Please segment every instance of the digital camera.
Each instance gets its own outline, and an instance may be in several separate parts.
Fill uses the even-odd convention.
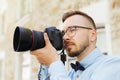
[[[33,30],[27,29],[29,28],[25,28],[18,26],[17,26],[14,33],[13,39],[13,43],[14,51],[18,52],[22,51],[26,51],[30,50],[32,51],[37,49],[42,48],[46,45],[45,44],[43,33],[46,32],[48,35],[50,41],[53,46],[56,50],[61,50],[63,47],[63,43],[62,34],[60,30],[58,29],[55,28],[57,27],[51,27],[45,28],[44,32]]]

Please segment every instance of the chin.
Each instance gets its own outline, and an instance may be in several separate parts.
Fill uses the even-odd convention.
[[[71,51],[67,51],[68,56],[71,57],[76,57],[75,54],[75,52]]]
[[[80,55],[81,53],[78,51],[72,50],[68,50],[70,51],[67,51],[68,56],[71,57],[76,57]]]

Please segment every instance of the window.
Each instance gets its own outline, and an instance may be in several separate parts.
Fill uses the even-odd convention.
[[[101,53],[107,54],[107,50],[106,37],[106,33],[105,26],[98,26],[97,29],[97,47],[103,52]]]
[[[30,58],[30,54],[27,52],[26,51],[23,55],[23,59],[22,68],[22,77],[23,79],[21,80],[30,80],[31,74],[31,66],[30,62],[31,64]],[[27,76],[26,77],[26,75],[27,75]]]
[[[0,38],[4,33],[4,15],[3,13],[0,17]]]
[[[4,80],[4,74],[3,76],[4,72],[4,67],[5,69],[4,65],[5,61],[4,63],[4,54],[6,54],[2,51],[0,51],[0,80]]]
[[[28,13],[31,12],[31,0],[23,0],[21,5],[22,9],[22,14],[23,16]]]
[[[98,40],[97,41],[97,45],[100,49],[102,52],[103,53],[106,55],[107,54],[111,55],[112,53],[112,46],[111,33],[111,28],[110,24],[105,24],[104,26],[100,26],[96,27],[99,29],[97,29],[98,35],[97,33]]]
[[[18,2],[18,6],[17,17],[18,19],[24,16],[32,11],[32,0],[19,0]]]
[[[17,53],[15,57],[16,58],[15,61],[15,80],[31,80],[31,62],[30,58],[31,58],[29,53],[27,52],[22,53],[24,52],[20,53]],[[27,75],[27,76],[26,77],[26,75]]]

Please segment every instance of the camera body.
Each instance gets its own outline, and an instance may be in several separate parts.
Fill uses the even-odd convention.
[[[43,33],[46,32],[48,35],[50,41],[53,46],[56,50],[61,50],[63,47],[63,43],[62,34],[60,30],[55,28],[56,27],[51,27],[45,28],[44,32],[42,32],[34,30],[30,30],[30,29],[17,26],[14,33],[13,42],[14,51],[18,52],[31,50],[32,51],[37,49],[42,48],[46,45],[44,39]]]

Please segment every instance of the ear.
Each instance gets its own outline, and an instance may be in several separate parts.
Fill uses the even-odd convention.
[[[96,41],[97,37],[97,33],[95,29],[91,30],[90,29],[90,33],[89,37],[90,41],[93,41],[91,42]]]

